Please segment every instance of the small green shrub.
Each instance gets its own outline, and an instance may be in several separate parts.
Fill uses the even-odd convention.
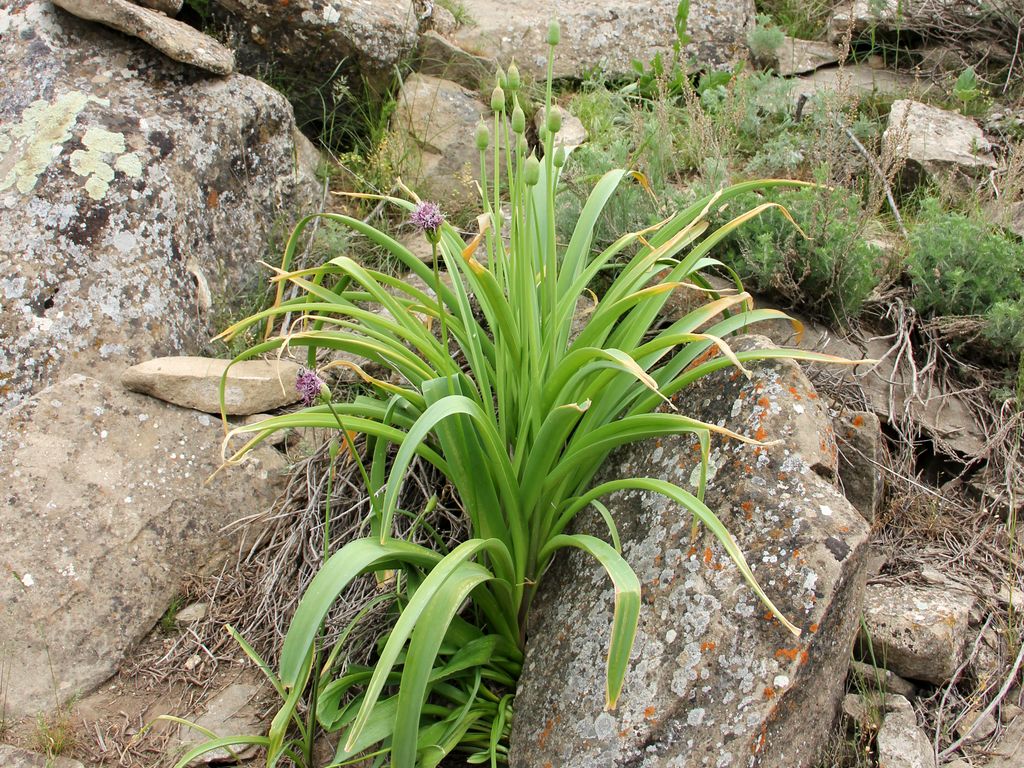
[[[754,288],[799,306],[804,310],[827,316],[844,323],[858,314],[865,300],[878,283],[877,275],[882,261],[881,249],[865,242],[865,225],[859,197],[845,189],[810,187],[793,191],[767,192],[762,200],[782,204],[807,234],[806,238],[792,228],[778,211],[769,211],[732,235],[730,251],[723,260]],[[752,197],[738,202],[740,207],[750,207],[759,201]]]
[[[784,31],[777,26],[769,15],[763,14],[757,14],[755,23],[748,33],[747,41],[751,54],[755,60],[762,62],[772,62],[777,52],[785,42]]]
[[[926,198],[922,203],[919,214],[911,230],[907,269],[913,280],[916,294],[914,304],[919,311],[930,316],[985,315],[999,302],[1019,298],[1024,292],[1024,256],[1019,242],[997,230],[981,216],[944,210],[939,201],[933,198]]]
[[[1018,240],[998,229],[977,212],[969,214],[945,210],[938,199],[929,197],[922,201],[920,212],[910,231],[910,248],[907,261],[907,270],[913,281],[915,292],[914,306],[925,316],[983,316],[987,322],[983,336],[994,345],[993,351],[1013,357],[1024,350],[1024,250]]]

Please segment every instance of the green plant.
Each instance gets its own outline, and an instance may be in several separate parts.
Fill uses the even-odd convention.
[[[962,105],[962,111],[967,114],[969,104],[975,101],[981,94],[974,68],[969,66],[959,75],[953,87],[953,95]]]
[[[808,2],[800,0],[757,0],[756,7],[759,13],[766,14],[790,36],[803,39],[819,39],[823,37],[834,8],[834,3],[829,0],[812,0]]]
[[[594,224],[627,173],[619,168],[598,179],[565,245],[555,238],[555,196],[566,153],[553,145],[561,121],[552,107],[550,73],[544,102],[543,161],[528,146],[517,75],[511,71],[492,96],[493,125],[477,128],[483,196],[478,235],[467,245],[432,204],[385,197],[418,224],[435,252],[432,270],[390,236],[355,218],[327,213],[301,221],[287,248],[278,288],[290,283],[302,291],[229,329],[228,336],[288,315],[299,320],[299,328],[255,346],[235,360],[305,347],[309,368],[331,350],[355,354],[393,371],[389,380],[374,378],[352,362],[326,363],[354,368],[373,388],[373,394],[340,403],[311,369],[300,380],[307,408],[229,433],[253,435],[232,461],[277,430],[304,425],[363,434],[368,465],[357,463],[373,503],[369,537],[353,540],[328,559],[299,603],[282,648],[278,672],[258,660],[284,701],[266,736],[237,736],[211,741],[180,758],[179,767],[209,748],[246,743],[266,746],[268,766],[285,759],[311,765],[313,736],[318,727],[342,735],[332,766],[354,762],[361,755],[397,768],[435,765],[455,751],[474,763],[505,763],[515,684],[523,661],[527,614],[547,567],[561,548],[586,550],[607,571],[616,591],[606,674],[607,705],[613,708],[621,689],[640,611],[640,584],[621,554],[614,520],[599,499],[617,490],[640,489],[666,495],[716,535],[754,592],[785,627],[798,634],[758,585],[734,539],[703,500],[711,432],[747,442],[757,441],[673,411],[670,396],[715,370],[776,356],[827,361],[835,358],[794,350],[733,351],[722,337],[761,321],[787,318],[781,311],[752,309],[746,292],[719,298],[662,328],[658,320],[670,292],[687,281],[707,285],[700,271],[719,263],[708,254],[737,227],[778,204],[765,202],[710,230],[708,213],[758,187],[800,186],[800,182],[753,182],[714,193],[650,227],[626,233],[596,254],[592,249]],[[473,537],[445,553],[393,537],[396,516],[420,520],[425,511],[400,509],[400,492],[414,455],[434,465],[454,488],[471,526]],[[329,649],[318,645],[322,621],[347,584],[367,572],[392,585],[395,624],[381,639],[373,668],[345,663],[343,639]],[[676,432],[696,434],[704,459],[696,493],[650,477],[590,484],[607,456],[616,446]],[[317,268],[289,270],[303,228],[317,218],[338,221],[386,248],[434,293],[339,256]],[[576,311],[595,275],[610,268],[615,277],[577,335],[573,330]],[[605,518],[610,541],[570,532],[575,514],[592,505]],[[498,177],[508,178],[510,220],[505,238]],[[559,27],[549,29],[549,71]],[[493,153],[494,178],[488,178],[487,153]],[[449,281],[440,280],[438,261],[446,267]],[[635,255],[616,265],[627,249]]]
[[[70,711],[72,703],[65,706],[56,708],[51,714],[40,714],[37,718],[33,738],[36,749],[51,760],[69,751],[75,742],[74,726]]]
[[[683,62],[683,48],[691,41],[687,29],[690,0],[681,0],[677,5],[676,13],[673,21],[675,36],[671,61],[667,65],[663,53],[657,53],[649,63],[633,60],[632,67],[637,77],[631,88],[647,99],[665,96],[679,96],[688,85],[688,70]]]
[[[474,25],[475,21],[467,7],[462,0],[436,0],[437,5],[441,6],[450,12],[459,26],[469,26]]]
[[[858,314],[863,303],[877,284],[881,255],[878,248],[865,242],[863,214],[858,196],[842,188],[809,187],[790,191],[768,191],[763,199],[786,206],[806,234],[785,226],[785,222],[774,210],[733,234],[724,261],[755,288],[800,306],[806,310],[829,316],[844,323]],[[757,197],[738,201],[740,207],[752,205]]]
[[[785,42],[784,31],[777,26],[768,14],[757,14],[754,26],[749,30],[747,37],[748,48],[755,60],[769,63],[773,61],[777,52]]]
[[[165,634],[173,634],[177,629],[177,625],[176,618],[178,613],[185,604],[185,600],[183,596],[177,595],[171,601],[159,622],[160,629]]]

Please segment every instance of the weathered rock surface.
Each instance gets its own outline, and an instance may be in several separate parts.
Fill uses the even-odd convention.
[[[9,745],[0,745],[0,765],[4,768],[83,768],[82,763],[72,759],[58,756],[53,758]]]
[[[813,389],[794,362],[755,364],[750,382],[732,368],[716,373],[674,400],[681,411],[751,436],[783,441],[769,448],[713,439],[712,463],[706,499],[738,541],[756,575],[783,612],[805,630],[798,640],[770,619],[715,539],[706,532],[690,543],[690,517],[660,497],[626,491],[605,500],[620,529],[624,554],[644,584],[640,624],[631,664],[616,712],[604,712],[605,659],[612,615],[612,590],[601,567],[583,557],[561,555],[547,575],[531,616],[528,653],[518,693],[510,760],[511,768],[574,767],[795,766],[811,765],[828,730],[825,719],[837,711],[863,593],[867,524],[823,474],[835,472],[836,458],[830,425]],[[693,491],[698,457],[694,440],[665,438],[621,451],[610,462],[616,476],[660,476]],[[740,348],[768,341],[755,337],[734,342]]]
[[[827,42],[803,40],[786,36],[783,46],[775,53],[776,63],[775,70],[781,76],[790,76],[812,72],[822,67],[837,63],[840,57],[840,52],[837,47]]]
[[[1018,768],[1024,764],[1024,717],[1017,716],[1009,726],[999,737],[990,752],[991,757],[984,763],[984,768]]]
[[[268,86],[243,76],[213,77],[172,61],[147,46],[35,0],[11,0],[0,11],[0,66],[5,82],[0,102],[0,409],[71,373],[85,373],[115,382],[125,366],[151,355],[195,352],[210,335],[208,309],[213,297],[236,296],[265,279],[257,261],[266,258],[274,222],[289,224],[319,199],[311,146],[295,129],[290,104]],[[229,298],[219,303],[230,312]]]
[[[223,374],[228,369],[224,392],[224,406],[226,415],[249,415],[286,406],[296,402],[302,397],[295,387],[295,380],[302,366],[288,360],[247,360],[229,367],[230,360],[187,356],[156,358],[133,366],[124,372],[121,381],[127,389],[154,397],[173,404],[213,414],[220,414],[220,387]]]
[[[251,674],[228,685],[209,700],[205,705],[202,712],[195,720],[196,725],[219,736],[264,733],[269,724],[258,715],[256,699],[261,689],[260,681],[251,679]],[[208,739],[203,732],[193,728],[181,727],[178,732],[178,742],[189,749]],[[195,764],[221,763],[234,760],[229,752],[224,748],[205,753],[196,760]],[[240,747],[233,750],[236,757],[243,759],[252,756],[258,748],[254,745],[249,747]]]
[[[184,0],[134,0],[137,4],[159,11],[169,16],[175,16],[181,9],[184,4]]]
[[[946,175],[953,171],[969,174],[986,173],[997,166],[990,144],[975,121],[960,114],[911,100],[901,99],[893,103],[882,142],[894,156],[906,158],[908,168],[918,179]]]
[[[829,24],[829,37],[837,40],[850,33],[855,39],[865,33],[907,32],[912,31],[921,32],[940,27],[943,19],[955,15],[966,21],[978,15],[980,6],[968,0],[854,0],[836,8]]]
[[[236,538],[221,531],[229,523],[268,506],[280,490],[284,460],[274,449],[261,448],[244,465],[222,472],[207,485],[205,481],[220,466],[218,419],[171,406],[77,374],[43,391],[0,417],[0,476],[5,478],[0,516],[0,542],[5,574],[0,581],[0,642],[8,661],[5,694],[8,716],[32,715],[100,684],[116,670],[124,657],[162,615],[186,575],[210,569],[237,547]]]
[[[450,80],[471,90],[479,89],[482,84],[490,83],[493,87],[493,79],[497,64],[494,60],[465,51],[436,32],[429,31],[420,36],[417,52],[416,71],[422,75],[427,75]]]
[[[598,68],[608,77],[633,75],[632,60],[650,62],[658,52],[670,58],[675,40],[674,20],[678,4],[677,0],[646,0],[624,3],[613,0],[562,0],[554,7],[530,0],[466,0],[464,4],[476,23],[459,31],[455,39],[468,50],[497,58],[504,67],[514,58],[521,69],[538,77],[545,76],[548,53],[547,38],[548,24],[553,12],[561,24],[561,43],[556,47],[554,67],[556,77],[580,77]],[[692,39],[684,51],[701,64],[722,67],[747,58],[746,33],[754,18],[754,4],[749,0],[694,0],[690,5],[687,30]]]
[[[854,411],[841,414],[833,423],[839,450],[839,477],[846,498],[859,510],[868,522],[873,522],[883,499],[884,485],[882,469],[886,457],[879,417],[873,412]]]
[[[271,58],[296,73],[304,69],[321,70],[324,62],[329,62],[332,68],[344,59],[352,59],[363,73],[369,75],[388,71],[413,50],[417,41],[418,20],[412,0],[289,0],[215,0],[217,4],[239,19],[253,44],[266,50]]]
[[[875,68],[865,64],[856,64],[839,68],[823,68],[806,75],[797,77],[794,93],[811,95],[829,92],[856,95],[876,93],[897,97],[916,85],[913,75],[882,68]]]
[[[561,120],[560,128],[555,137],[555,147],[561,146],[568,148],[574,148],[586,142],[588,137],[587,131],[581,120],[559,105],[555,104],[551,108],[558,113]],[[534,116],[534,125],[539,134],[545,125],[546,115],[544,109],[538,109]]]
[[[421,197],[438,202],[446,212],[478,204],[478,197],[475,181],[479,179],[479,152],[475,144],[475,129],[478,121],[491,118],[489,109],[480,101],[475,93],[451,81],[415,73],[406,79],[400,92],[392,119],[392,127],[398,134],[402,160],[400,175]],[[493,151],[487,151],[488,159],[493,158]]]
[[[851,660],[849,673],[852,684],[858,689],[886,693],[897,694],[909,699],[913,698],[918,691],[915,685],[884,668],[878,668],[867,663]]]
[[[220,75],[230,74],[234,68],[234,55],[231,50],[193,27],[169,17],[164,13],[124,0],[53,0],[54,4],[83,19],[99,22],[119,31],[142,40],[174,60],[204,69]]]
[[[915,712],[909,701],[900,695],[890,695],[885,702],[887,712],[877,735],[878,764],[880,768],[936,768],[936,757],[931,743],[925,732],[918,726]]]
[[[974,601],[969,595],[955,590],[905,585],[870,585],[866,591],[864,615],[865,629],[861,633],[860,644],[863,653],[870,641],[876,661],[902,677],[941,685],[950,679],[962,660],[968,629],[970,608]]]

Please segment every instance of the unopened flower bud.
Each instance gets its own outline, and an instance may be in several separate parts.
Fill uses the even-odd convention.
[[[499,66],[496,71],[496,85],[506,90],[508,83],[505,71]]]
[[[546,120],[546,127],[550,133],[555,134],[560,130],[562,123],[562,116],[560,110],[554,107],[550,107],[547,111]]]
[[[488,127],[485,122],[481,119],[478,123],[475,130],[475,143],[478,150],[482,152],[488,148],[489,144],[490,136]]]
[[[549,45],[554,46],[560,42],[560,27],[559,23],[556,19],[552,19],[548,28],[547,41]]]
[[[540,162],[533,153],[525,161],[523,169],[523,176],[525,184],[531,187],[537,184],[539,180],[540,168]]]
[[[491,110],[498,113],[504,112],[505,108],[505,94],[500,85],[495,87],[492,92],[490,106],[491,104]]]
[[[519,134],[523,134],[525,130],[525,114],[522,108],[517,103],[511,116],[511,126],[514,133]]]
[[[552,158],[554,166],[561,169],[565,164],[566,160],[566,152],[564,146],[557,146]]]
[[[507,83],[510,91],[516,91],[520,88],[521,82],[521,78],[519,70],[515,63],[512,63],[509,67],[507,74]]]

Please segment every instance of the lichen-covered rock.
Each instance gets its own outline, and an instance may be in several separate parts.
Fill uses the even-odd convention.
[[[412,0],[280,0],[214,0],[215,5],[219,5],[241,21],[252,44],[265,49],[269,57],[295,73],[311,67],[318,72],[327,61],[332,68],[346,59],[353,59],[365,75],[387,72],[415,47],[417,40],[418,20]]]
[[[918,726],[915,711],[908,700],[898,695],[891,695],[885,699],[886,714],[877,735],[878,768],[935,768],[937,763],[935,753],[928,735]]]
[[[911,100],[901,99],[893,103],[883,137],[883,144],[893,156],[906,158],[907,168],[918,181],[955,172],[971,175],[988,172],[996,167],[990,144],[975,121],[960,114]]]
[[[217,41],[191,26],[168,17],[165,13],[140,6],[127,0],[53,0],[55,5],[83,19],[99,22],[124,33],[139,38],[171,58],[221,75],[230,74],[234,68],[234,54]]]
[[[514,58],[521,69],[538,77],[544,77],[548,58],[547,31],[552,14],[561,22],[561,42],[556,49],[554,67],[556,77],[582,77],[598,68],[606,77],[635,76],[632,61],[650,62],[657,53],[671,59],[676,38],[674,21],[679,3],[675,0],[647,0],[625,3],[614,0],[562,0],[554,6],[534,0],[465,0],[464,4],[475,23],[460,30],[455,37],[468,50],[497,58],[506,67]],[[696,59],[702,66],[725,67],[747,58],[746,36],[755,14],[753,0],[694,0],[690,4],[687,29],[692,41],[685,47],[685,55]]]
[[[921,587],[909,585],[888,585],[880,584],[867,587],[865,602],[864,627],[860,641],[862,655],[866,656],[868,643],[875,660],[902,677],[940,685],[948,681],[961,663],[969,627],[969,612],[975,600],[964,593],[943,587]]]
[[[0,406],[8,407],[64,375],[79,372],[115,381],[126,365],[157,354],[195,352],[209,336],[208,317],[211,301],[229,309],[234,297],[265,278],[257,262],[267,258],[272,228],[289,225],[319,198],[309,143],[296,132],[290,104],[268,86],[243,76],[215,77],[172,61],[147,46],[35,0],[13,0],[0,9],[0,70],[5,84],[0,93]]]
[[[833,423],[839,449],[839,475],[841,484],[846,497],[862,514],[868,522],[873,522],[883,499],[884,487],[883,471],[885,455],[880,419],[875,413],[866,411],[854,411],[841,413]]]
[[[229,367],[230,360],[190,356],[152,359],[131,367],[123,373],[121,381],[127,389],[154,397],[173,404],[213,414],[221,413],[220,389],[223,373],[228,371],[224,389],[224,414],[229,415],[249,415],[286,406],[297,402],[301,396],[294,385],[301,366],[289,360],[247,360]]]
[[[623,552],[643,584],[640,625],[624,687],[616,711],[604,711],[605,663],[612,611],[612,590],[600,566],[575,554],[560,556],[547,575],[530,618],[528,653],[517,696],[510,762],[511,768],[593,768],[656,768],[811,765],[839,703],[863,594],[867,525],[826,476],[835,471],[835,449],[830,423],[810,383],[791,360],[754,365],[751,380],[729,367],[673,399],[682,412],[758,438],[782,442],[769,448],[714,439],[706,500],[737,539],[756,576],[782,611],[804,631],[797,639],[769,616],[715,538],[705,531],[690,542],[691,517],[663,498],[639,492],[621,492],[605,500],[621,533]],[[693,490],[699,458],[695,441],[679,437],[631,447],[611,457],[605,477],[659,476]],[[755,337],[733,342],[740,348],[769,342]]]
[[[475,129],[478,121],[491,118],[490,110],[479,100],[477,94],[452,81],[414,73],[403,82],[391,124],[400,145],[400,175],[421,197],[438,202],[447,213],[478,204],[479,198],[475,183],[479,178],[480,153],[475,144]],[[487,158],[492,164],[493,151],[488,151]]]
[[[0,417],[0,475],[5,479],[0,514],[0,548],[5,572],[0,581],[0,640],[7,676],[3,693],[8,716],[32,715],[92,689],[115,672],[127,653],[154,625],[181,586],[184,576],[212,569],[238,546],[237,537],[223,533],[224,526],[269,506],[283,485],[284,458],[272,448],[260,448],[250,461],[207,480],[220,464],[218,419],[168,405],[77,374],[45,390]]]
[[[965,23],[980,16],[982,6],[972,0],[851,0],[853,1],[837,5],[828,26],[829,37],[837,41],[850,34],[855,39],[866,34],[905,33],[909,31],[920,33],[940,28],[952,18],[959,18]]]

